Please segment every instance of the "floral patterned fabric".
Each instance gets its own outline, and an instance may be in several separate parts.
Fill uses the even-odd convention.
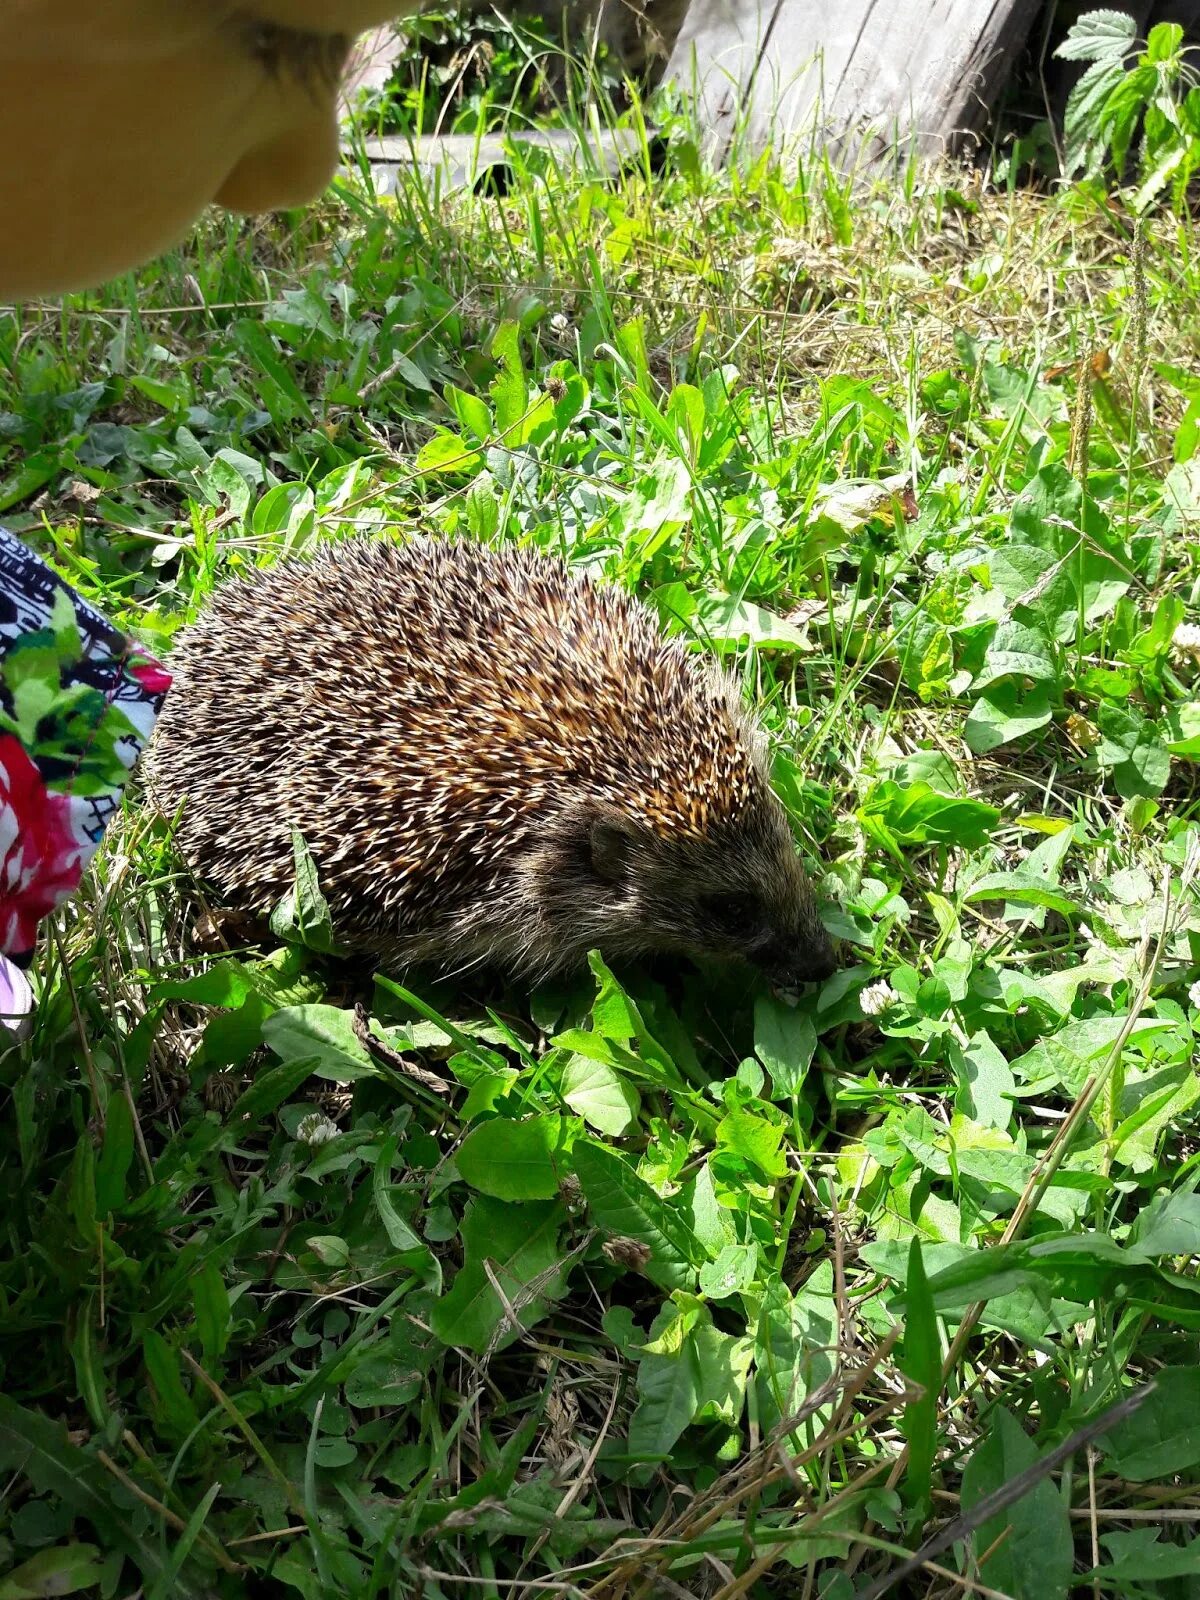
[[[0,955],[23,967],[32,955],[39,922],[77,888],[112,816],[118,810],[126,781],[151,732],[171,680],[162,667],[117,630],[6,530],[0,527]]]

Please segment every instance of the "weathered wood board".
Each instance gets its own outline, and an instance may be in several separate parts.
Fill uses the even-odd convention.
[[[985,122],[998,84],[1025,42],[1041,0],[845,0],[820,6],[812,0],[692,0],[667,69],[667,76],[698,95],[702,125],[709,130],[711,153],[721,159],[742,142],[751,151],[816,138],[842,167],[884,167],[892,157],[936,154],[953,147]]]
[[[467,12],[489,5],[514,15],[559,16],[564,6],[579,36],[595,32],[620,54],[630,54],[617,23],[642,30],[660,45],[673,43],[665,75],[695,96],[711,154],[720,160],[741,149],[754,154],[770,143],[778,149],[790,140],[817,140],[843,168],[887,169],[890,162],[954,149],[985,126],[1004,78],[1027,42],[1040,67],[1047,112],[1056,126],[1083,64],[1053,60],[1053,47],[1080,12],[1114,5],[1131,15],[1143,35],[1158,22],[1178,22],[1192,41],[1200,41],[1200,0],[841,0],[821,6],[813,0],[460,0]],[[416,163],[445,190],[475,185],[489,168],[509,162],[502,137],[457,135],[416,140]],[[605,133],[587,150],[566,130],[515,135],[554,151],[557,162],[611,173],[636,152],[622,147],[623,135]],[[401,45],[392,29],[380,29],[361,42],[349,84],[384,81]],[[413,163],[414,150],[404,139],[371,140],[370,163],[382,193],[393,186],[397,168]]]
[[[606,128],[588,136],[586,143],[572,130],[530,130],[508,135],[485,135],[479,138],[469,134],[420,137],[412,140],[400,136],[369,138],[343,152],[343,163],[354,168],[365,156],[376,193],[384,196],[395,189],[398,170],[416,168],[423,174],[435,196],[477,186],[493,169],[510,165],[513,147],[531,147],[540,151],[558,167],[601,177],[613,175],[621,166],[639,158],[643,144],[633,131]]]

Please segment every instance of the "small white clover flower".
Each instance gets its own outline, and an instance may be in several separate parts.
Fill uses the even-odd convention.
[[[1177,626],[1172,638],[1172,651],[1178,658],[1187,659],[1200,665],[1200,626],[1184,622]]]
[[[862,1012],[867,1016],[877,1016],[887,1009],[897,998],[895,992],[886,980],[881,980],[865,987],[859,994],[859,1002]]]
[[[1200,979],[1191,985],[1188,992],[1189,1003],[1195,1008],[1200,1009]]]
[[[550,327],[553,332],[559,335],[563,335],[570,331],[570,321],[566,314],[560,311],[553,314],[550,319]]]
[[[336,1124],[322,1113],[314,1112],[304,1117],[297,1126],[296,1135],[299,1141],[315,1148],[336,1137],[339,1131]]]

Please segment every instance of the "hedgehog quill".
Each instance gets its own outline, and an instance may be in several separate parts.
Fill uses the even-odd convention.
[[[486,964],[529,979],[583,965],[591,948],[618,962],[666,952],[744,960],[785,990],[830,975],[836,964],[784,812],[769,784],[765,744],[730,677],[662,632],[650,611],[629,596],[531,551],[420,539],[406,543],[353,539],[224,585],[170,657],[175,681],[149,757],[150,790],[167,815],[181,814],[177,839],[191,866],[235,908],[265,915],[291,885],[295,826],[313,855],[339,940],[348,950],[456,971]]]

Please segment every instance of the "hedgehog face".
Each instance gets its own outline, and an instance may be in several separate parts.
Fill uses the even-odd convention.
[[[555,942],[556,964],[583,961],[589,948],[625,960],[663,951],[745,961],[759,968],[773,985],[786,991],[831,976],[837,965],[832,943],[820,920],[810,886],[802,870],[782,808],[770,794],[733,833],[713,839],[663,836],[636,820],[594,805],[581,806],[557,829],[554,842],[539,864],[535,892],[546,934]]]

